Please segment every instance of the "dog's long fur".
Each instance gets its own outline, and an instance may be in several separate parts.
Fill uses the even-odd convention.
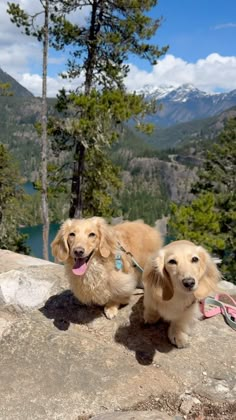
[[[51,245],[52,249],[52,253],[56,260],[65,264],[66,273],[70,283],[71,288],[75,295],[82,303],[88,304],[96,304],[105,306],[104,310],[107,317],[111,319],[117,314],[118,309],[121,304],[127,304],[138,283],[141,279],[141,273],[138,269],[134,267],[130,256],[120,250],[119,244],[128,252],[130,252],[142,268],[147,258],[163,245],[159,232],[155,229],[145,224],[141,221],[129,222],[125,222],[114,226],[107,224],[103,218],[95,217],[86,219],[69,219],[64,222]],[[82,275],[75,275],[72,270],[75,263],[75,255],[78,250],[83,253],[83,257],[91,256],[87,264],[87,271]],[[123,266],[122,270],[117,270],[115,264],[115,259],[118,253],[121,257]]]
[[[186,346],[188,342],[188,337],[195,320],[200,317],[198,300],[204,298],[217,289],[217,284],[220,278],[220,274],[214,261],[204,248],[188,241],[176,241],[169,244],[158,251],[156,255],[149,258],[145,266],[143,275],[144,291],[144,320],[148,323],[156,323],[160,317],[170,322],[168,333],[169,340],[175,345],[180,348]]]

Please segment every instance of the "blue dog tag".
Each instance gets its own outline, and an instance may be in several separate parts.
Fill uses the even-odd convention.
[[[118,253],[115,257],[115,266],[117,270],[122,270],[123,266],[123,263],[120,255]]]

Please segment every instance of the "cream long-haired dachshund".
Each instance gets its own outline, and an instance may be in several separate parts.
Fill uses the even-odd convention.
[[[185,347],[188,343],[191,330],[195,320],[200,316],[198,301],[216,290],[218,282],[220,278],[220,274],[214,261],[204,248],[188,241],[182,240],[170,243],[158,251],[156,255],[149,258],[145,266],[143,275],[144,291],[144,319],[146,323],[155,323],[160,318],[170,322],[168,331],[168,335],[170,342],[179,348]]]
[[[103,218],[95,217],[86,219],[69,219],[64,222],[51,245],[52,249],[52,253],[58,262],[63,262],[65,265],[66,274],[69,280],[71,288],[75,296],[84,304],[97,304],[105,307],[104,311],[107,318],[111,319],[117,314],[119,306],[128,303],[130,298],[141,279],[141,272],[139,268],[134,266],[134,260],[142,268],[147,258],[163,245],[159,232],[141,221],[125,222],[114,226],[107,224]]]

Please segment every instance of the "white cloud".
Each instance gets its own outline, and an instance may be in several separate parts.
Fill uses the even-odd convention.
[[[77,78],[72,81],[66,80],[68,79],[63,79],[59,76],[54,78],[48,77],[47,81],[47,85],[48,97],[56,97],[58,91],[64,87],[66,90],[75,89],[81,84],[83,78]],[[41,75],[37,74],[24,73],[24,74],[17,78],[17,80],[21,85],[25,87],[30,91],[36,96],[41,96],[42,86],[42,79]]]
[[[217,53],[213,53],[203,59],[200,59],[194,63],[190,63],[180,58],[177,58],[172,55],[167,55],[156,65],[152,67],[151,71],[140,70],[132,64],[130,64],[130,72],[127,78],[126,83],[128,89],[133,90],[142,89],[145,85],[156,86],[167,85],[179,86],[185,83],[189,83],[207,92],[213,92],[219,90],[223,90],[227,91],[236,89],[236,81],[235,77],[236,71],[236,56],[226,57],[228,56],[222,56]]]
[[[1,52],[0,59],[0,67],[14,77],[16,73],[18,73],[29,70],[28,69],[33,60],[34,65],[38,63],[40,66],[42,58],[41,46],[36,39],[29,37],[22,33],[22,30],[18,28],[10,21],[10,17],[7,13],[7,0],[1,0],[0,13],[0,48]],[[29,0],[22,0],[17,2],[23,7],[32,12],[32,5],[36,3]]]
[[[236,23],[230,22],[229,23],[219,24],[214,26],[213,29],[216,30],[231,28],[236,28]]]

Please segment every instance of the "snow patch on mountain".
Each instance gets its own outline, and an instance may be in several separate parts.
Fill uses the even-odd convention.
[[[163,85],[158,87],[151,85],[145,85],[143,88],[136,92],[145,96],[158,100],[163,99],[170,100],[174,102],[184,102],[188,101],[192,97],[199,98],[203,98],[215,96],[217,97],[220,94],[214,93],[208,93],[200,90],[194,86],[190,84],[184,84],[178,87],[174,86],[165,86]]]

